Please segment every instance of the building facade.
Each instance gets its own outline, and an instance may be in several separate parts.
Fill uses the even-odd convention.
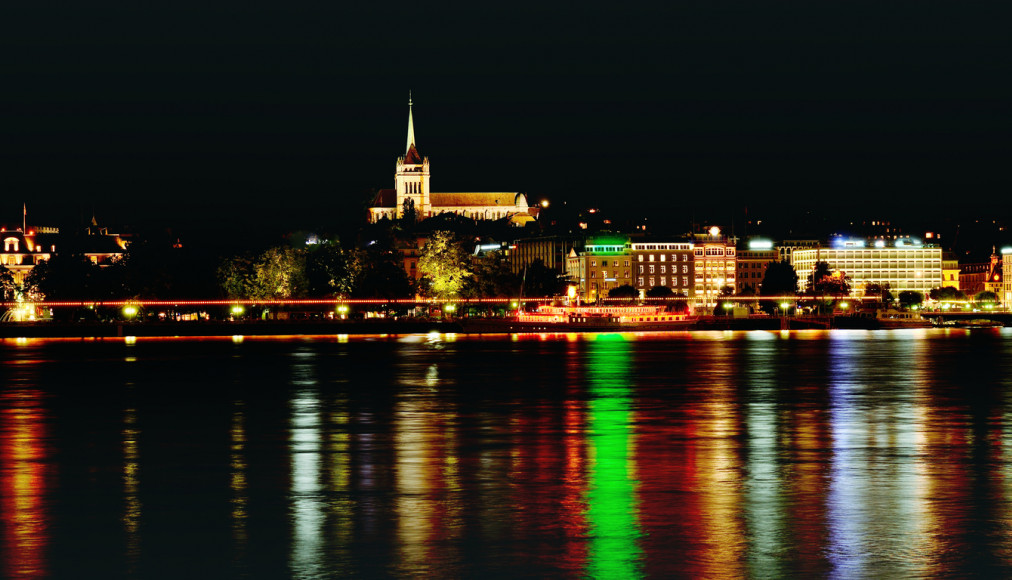
[[[522,225],[533,220],[537,210],[528,206],[526,195],[518,192],[482,192],[440,193],[430,191],[430,167],[428,157],[423,157],[416,147],[413,123],[412,102],[409,98],[409,111],[406,153],[397,159],[395,170],[395,186],[391,189],[382,189],[377,192],[368,210],[368,219],[371,224],[383,219],[402,219],[406,211],[413,211],[416,219],[420,220],[445,213],[451,213],[477,220],[491,220],[508,219],[516,225]]]
[[[694,236],[693,244],[694,262],[694,297],[705,305],[714,305],[718,296],[728,288],[733,292],[736,287],[736,261],[737,257],[735,241],[720,234],[719,229],[713,227],[710,234]]]
[[[841,240],[832,247],[822,247],[811,249],[795,249],[792,254],[792,264],[798,274],[802,290],[808,287],[808,278],[820,261],[828,263],[830,271],[841,271],[849,280],[853,295],[863,296],[866,285],[875,284],[889,288],[894,296],[903,291],[915,291],[927,296],[930,290],[942,286],[942,249],[936,246],[911,244],[903,240],[896,240],[887,246],[885,241],[877,240],[869,247],[865,240],[845,241]]]
[[[695,271],[693,245],[687,242],[647,242],[630,244],[633,269],[632,284],[639,291],[641,296],[654,287],[669,287],[676,295],[695,296]]]
[[[751,293],[758,294],[767,268],[770,263],[780,261],[780,252],[772,246],[772,242],[762,242],[754,241],[749,243],[748,250],[739,250],[736,255],[735,294],[746,294]]]
[[[584,237],[566,236],[544,236],[518,239],[509,247],[509,256],[511,268],[514,274],[521,275],[526,267],[540,260],[544,266],[563,276],[567,270],[567,261],[570,250],[575,248],[579,253],[584,250]]]
[[[579,253],[575,248],[570,251],[567,261],[567,275],[577,287],[580,296],[586,301],[593,302],[601,298],[607,298],[610,290],[625,285],[632,285],[632,248],[628,239],[597,239],[588,240],[583,251]]]

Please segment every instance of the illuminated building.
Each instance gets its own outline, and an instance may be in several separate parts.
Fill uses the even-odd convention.
[[[771,241],[755,239],[749,242],[747,250],[738,250],[736,258],[735,294],[741,294],[747,291],[758,293],[768,265],[779,260],[780,254]]]
[[[589,301],[595,301],[599,298],[608,298],[608,291],[623,285],[632,285],[632,247],[627,238],[617,237],[613,238],[599,238],[588,240],[582,253],[572,248],[567,259],[567,276],[578,285],[579,294]]]
[[[0,240],[3,244],[0,254],[0,264],[6,267],[13,275],[15,284],[21,285],[35,265],[48,260],[61,249],[82,254],[95,265],[108,266],[123,255],[128,243],[123,235],[109,233],[107,228],[98,226],[93,217],[91,224],[83,230],[82,235],[70,238],[60,233],[58,228],[47,226],[20,226],[16,228],[0,227]]]
[[[526,195],[518,192],[489,192],[439,193],[430,191],[430,169],[428,157],[423,157],[417,149],[413,124],[412,102],[409,98],[409,112],[406,153],[397,160],[395,174],[395,187],[391,189],[382,189],[376,194],[368,211],[370,224],[383,219],[402,218],[406,207],[412,207],[418,220],[445,213],[451,213],[477,220],[509,219],[518,226],[533,220],[538,208],[529,208]]]
[[[1001,249],[1002,259],[1002,287],[998,297],[1007,308],[1012,302],[1012,270],[1012,259],[1005,259],[1005,256],[1012,256],[1012,247],[1005,247]]]
[[[1002,258],[996,253],[992,253],[989,262],[979,263],[968,263],[960,265],[959,279],[960,283],[959,287],[967,297],[971,298],[980,292],[988,291],[994,292],[1000,296],[1001,290],[1001,282]]]
[[[848,278],[853,293],[863,295],[864,289],[869,283],[888,287],[895,296],[902,291],[918,291],[926,296],[930,290],[942,286],[942,249],[936,246],[923,244],[910,238],[903,238],[893,241],[875,240],[870,243],[862,238],[854,240],[837,238],[831,247],[820,247],[812,249],[795,249],[792,254],[792,264],[799,276],[802,289],[807,287],[809,274],[813,272],[818,262],[826,262],[832,272],[840,271]]]
[[[509,248],[508,255],[513,273],[521,276],[524,269],[538,260],[542,262],[544,266],[560,274],[565,274],[568,255],[570,250],[575,248],[580,252],[584,248],[584,236],[544,236],[518,239]]]
[[[775,245],[781,261],[786,261],[790,264],[793,251],[797,249],[809,249],[818,248],[821,243],[817,240],[783,240]]]
[[[695,278],[693,244],[686,242],[647,242],[631,244],[633,267],[633,286],[640,291],[641,297],[652,288],[660,286],[668,287],[677,295],[693,296],[695,292]]]
[[[696,299],[702,298],[704,304],[712,304],[717,297],[725,287],[730,287],[732,293],[736,286],[736,249],[734,240],[723,235],[718,227],[714,226],[710,228],[707,234],[693,234],[693,244],[695,275],[694,285]]]
[[[942,287],[950,287],[956,290],[960,290],[960,269],[958,260],[951,252],[943,252],[942,265],[942,274],[943,276]]]

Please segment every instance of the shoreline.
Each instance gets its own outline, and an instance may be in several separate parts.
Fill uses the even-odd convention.
[[[90,323],[25,322],[0,324],[0,338],[111,338],[131,336],[138,337],[196,337],[247,336],[351,335],[453,333],[462,334],[498,334],[564,332],[630,332],[674,330],[639,326],[624,328],[600,328],[563,324],[551,328],[504,324],[503,319],[491,319],[491,324],[484,324],[481,319],[457,320],[410,320],[301,321],[245,321],[241,322],[209,321]],[[779,319],[739,319],[715,317],[700,320],[676,329],[684,331],[782,330]],[[878,326],[818,325],[799,319],[792,319],[789,330],[844,328],[875,330]]]

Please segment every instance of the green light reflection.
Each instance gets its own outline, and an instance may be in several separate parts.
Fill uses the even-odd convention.
[[[638,544],[640,533],[636,517],[637,505],[633,457],[631,396],[627,381],[630,370],[631,347],[622,336],[617,334],[604,334],[597,337],[588,347],[589,411],[590,455],[588,512],[591,534],[589,549],[588,575],[595,578],[627,578],[642,577],[642,551]]]

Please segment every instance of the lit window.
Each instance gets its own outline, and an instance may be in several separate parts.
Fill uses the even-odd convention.
[[[664,262],[666,259],[666,255],[662,254],[659,257],[660,261]]]
[[[651,274],[655,272],[655,266],[651,264],[649,267],[649,271]]]

